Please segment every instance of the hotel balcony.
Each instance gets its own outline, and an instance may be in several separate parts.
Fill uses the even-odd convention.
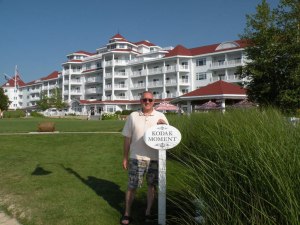
[[[189,80],[187,79],[180,79],[179,82],[180,85],[188,86],[189,84]]]
[[[29,92],[32,93],[39,93],[43,90],[40,88],[36,88],[34,89],[30,89]]]
[[[120,90],[124,90],[125,88],[125,90],[129,87],[125,84],[116,84],[115,83],[114,88]]]
[[[173,66],[166,66],[164,70],[165,74],[166,73],[176,72],[176,66],[175,65]]]
[[[153,81],[155,82],[150,82],[148,83],[148,87],[162,87],[163,86],[163,82],[161,81]]]
[[[102,81],[103,80],[99,77],[90,77],[86,79],[86,83],[90,84],[93,83],[101,83]]]
[[[115,100],[127,100],[128,98],[128,96],[115,96]]]
[[[210,78],[211,82],[213,82],[221,80],[231,83],[240,82],[242,81],[239,77],[238,75],[229,75],[227,76],[212,76],[211,80]]]
[[[73,79],[70,81],[71,86],[72,85],[81,85],[82,83],[82,81],[81,80]],[[64,80],[64,85],[68,85],[69,84],[69,80]]]
[[[172,80],[166,80],[166,86],[172,86],[177,85],[177,81],[174,79],[170,79]]]
[[[182,72],[189,72],[189,66],[187,65],[177,65],[177,71]]]
[[[102,93],[102,88],[88,88],[90,89],[86,89],[85,93],[87,94],[91,94]]]
[[[82,95],[82,94],[81,90],[78,90],[74,89],[70,91],[70,94],[73,95]],[[67,91],[66,89],[63,93],[65,94],[63,95],[68,95],[69,93],[68,89]]]
[[[176,94],[177,93],[167,93],[166,98],[173,98],[177,97]]]
[[[242,61],[240,60],[228,60],[228,61],[212,62],[210,65],[210,69],[222,69],[227,68],[240,66],[242,65]]]
[[[64,70],[64,74],[63,72],[64,75],[77,74],[81,74],[82,70]]]
[[[128,73],[126,72],[115,72],[114,75],[115,78],[128,78]],[[112,73],[105,73],[105,78],[112,78]]]
[[[148,75],[160,74],[164,72],[163,71],[161,67],[159,68],[153,68],[148,70]]]
[[[146,85],[145,83],[134,83],[136,84],[132,84],[131,89],[145,89]]]
[[[115,72],[114,76],[120,78],[128,78],[128,73],[126,72]]]
[[[145,73],[143,73],[142,69],[141,71],[139,70],[137,71],[133,71],[131,75],[131,77],[139,77],[145,75]]]

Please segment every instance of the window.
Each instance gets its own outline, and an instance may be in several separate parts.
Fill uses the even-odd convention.
[[[119,44],[119,48],[125,48],[125,44]]]
[[[199,58],[201,59],[197,59],[196,62],[196,66],[202,66],[206,65],[206,58]]]
[[[181,90],[182,94],[188,93],[188,89],[186,88]]]
[[[207,77],[206,73],[196,73],[196,80],[203,80],[207,79]]]

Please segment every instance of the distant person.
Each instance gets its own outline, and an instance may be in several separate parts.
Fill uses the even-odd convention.
[[[3,112],[4,111],[0,110],[0,119],[3,119]]]
[[[123,168],[128,171],[128,187],[125,199],[125,211],[120,220],[120,224],[130,224],[132,221],[131,212],[131,208],[137,188],[142,186],[144,176],[146,173],[146,178],[148,187],[147,198],[147,207],[145,211],[145,220],[151,219],[151,210],[155,197],[155,190],[158,183],[158,151],[147,146],[143,139],[144,134],[148,128],[158,124],[168,124],[167,119],[163,113],[157,111],[153,109],[154,99],[152,92],[146,90],[142,95],[140,101],[142,109],[131,113],[126,121],[122,133],[124,140]]]

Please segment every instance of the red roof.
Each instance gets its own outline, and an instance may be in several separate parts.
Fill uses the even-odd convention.
[[[110,40],[114,39],[118,39],[123,41],[127,41],[123,36],[118,33],[119,34],[114,35]]]
[[[246,41],[244,40],[235,40],[237,41],[232,41],[232,43],[236,43],[238,45],[235,47],[221,49],[217,49],[217,47],[224,43],[221,43],[210,45],[193,48],[188,49],[181,45],[176,46],[175,48],[165,55],[165,57],[170,57],[180,55],[188,56],[192,56],[210,53],[223,51],[226,50],[226,51],[236,49],[244,48],[248,45]]]
[[[222,95],[229,94],[242,95],[246,95],[246,89],[243,88],[237,85],[220,80],[220,81],[215,82],[208,85],[195,90],[184,95],[181,96],[184,97],[199,96],[214,95]]]
[[[85,51],[80,50],[75,52],[74,51],[74,55],[76,53],[77,54],[81,54],[87,55],[91,56],[96,54],[94,53],[87,52]]]
[[[15,82],[14,77],[10,79],[6,82],[6,83],[1,86],[3,87],[15,87]],[[21,79],[19,75],[17,75],[16,78],[16,85],[20,86],[24,86],[25,84]]]
[[[177,46],[166,54],[165,57],[170,57],[178,55],[189,56],[191,56],[191,51],[183,46],[181,45],[177,45]]]
[[[143,41],[136,42],[133,44],[137,45],[141,45],[152,46],[156,46],[156,45],[148,41],[145,40]]]
[[[59,72],[57,71],[55,71],[53,72],[47,76],[40,79],[43,80],[47,80],[54,79],[58,78]]]

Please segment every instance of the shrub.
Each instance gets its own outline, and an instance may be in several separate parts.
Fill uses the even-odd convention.
[[[23,110],[17,109],[18,110],[10,111],[4,111],[3,115],[5,119],[6,118],[18,118],[25,117],[25,112]]]
[[[123,110],[121,114],[124,115],[129,115],[135,110]]]
[[[171,196],[172,200],[181,210],[176,219],[181,224],[192,224],[196,223],[194,218],[196,210],[204,219],[206,224],[245,224],[298,224],[300,217],[300,194],[299,190],[300,184],[300,147],[300,125],[295,126],[290,123],[275,109],[260,110],[236,110],[228,111],[224,114],[220,113],[199,113],[186,116],[169,118],[170,123],[182,132],[182,143],[170,152],[175,157],[184,164],[188,171],[181,179],[183,192],[177,196],[184,196],[184,200]]]
[[[117,115],[113,113],[103,113],[101,118],[103,119],[101,120],[117,120],[118,119],[118,115]]]
[[[33,117],[37,117],[42,118],[44,117],[44,115],[38,112],[34,111],[29,114]]]

